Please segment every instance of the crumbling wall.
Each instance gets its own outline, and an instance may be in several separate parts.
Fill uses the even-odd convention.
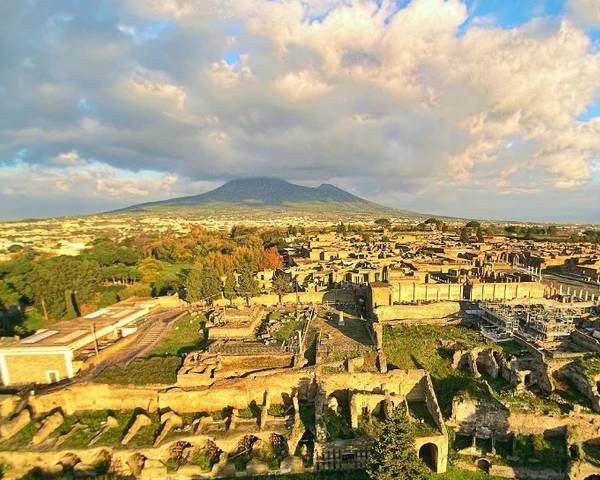
[[[79,383],[59,390],[37,395],[30,396],[28,402],[34,414],[48,412],[60,406],[67,416],[77,411],[88,410],[133,410],[139,407],[150,412],[156,411],[158,407],[158,390],[150,388],[137,388],[129,386],[86,383]]]

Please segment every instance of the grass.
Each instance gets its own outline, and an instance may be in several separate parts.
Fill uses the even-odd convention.
[[[590,377],[592,377],[600,374],[600,355],[590,354],[592,355],[587,355],[582,358],[577,359],[576,361],[585,371]]]
[[[271,404],[267,410],[268,414],[274,417],[285,417],[286,415],[286,410],[284,405],[282,404]]]
[[[442,474],[431,474],[430,480],[503,480],[503,477],[491,476],[482,471],[471,471],[461,470],[454,467],[449,467],[447,472]]]
[[[112,366],[107,368],[98,374],[94,379],[95,383],[142,385],[156,384],[169,385],[176,383],[177,379],[177,372],[181,365],[182,359],[177,356],[168,356],[164,357],[156,357],[136,359],[127,366]]]
[[[302,321],[292,320],[280,324],[279,328],[273,333],[273,337],[280,342],[283,343],[289,340],[294,333],[298,330],[302,330],[304,328],[305,322],[301,320]]]
[[[436,433],[440,433],[438,428],[425,403],[426,402],[408,402],[408,405],[410,416],[416,420],[413,424],[415,429],[416,436],[429,435]]]
[[[516,453],[520,459],[518,462],[506,462],[518,466],[526,466],[531,469],[549,469],[559,471],[565,471],[568,461],[568,456],[566,450],[566,438],[562,436],[545,437],[542,435],[517,435]]]
[[[284,475],[255,476],[249,477],[234,477],[237,478],[246,478],[256,480],[369,480],[368,475],[363,471],[346,471],[324,472]],[[430,480],[503,480],[501,477],[491,476],[483,472],[474,472],[458,469],[454,467],[449,467],[447,472],[443,474],[430,474]]]
[[[172,325],[167,335],[155,349],[150,352],[149,357],[160,356],[182,356],[192,351],[204,349],[206,344],[206,339],[204,333],[204,325],[205,319],[203,315],[200,319],[193,318],[189,315],[185,315]]]
[[[50,438],[55,439],[68,432],[78,421],[85,426],[73,433],[66,441],[56,448],[63,449],[79,449],[88,448],[91,440],[103,429],[102,424],[110,414],[118,420],[118,426],[105,432],[94,445],[94,447],[119,447],[122,439],[132,423],[137,412],[131,411],[114,412],[107,410],[83,411],[66,417],[64,423],[57,428]],[[0,443],[0,449],[4,451],[15,451],[30,447],[31,440],[37,429],[36,424],[43,418],[41,417],[32,422],[12,438],[7,441]],[[147,414],[152,420],[152,425],[142,428],[130,442],[127,447],[147,447],[152,445],[160,427],[160,422],[157,413]],[[34,448],[38,450],[46,450],[51,447],[42,445]]]
[[[465,392],[474,398],[492,400],[481,380],[476,380],[469,377],[463,372],[452,367],[452,355],[455,349],[470,349],[479,346],[494,346],[476,331],[465,327],[454,326],[416,325],[396,329],[386,328],[384,334],[384,348],[390,368],[411,369],[426,369],[430,373],[442,412],[445,416],[449,417],[453,398],[460,392]]]

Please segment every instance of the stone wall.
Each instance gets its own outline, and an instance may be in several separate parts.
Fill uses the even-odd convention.
[[[33,412],[37,415],[50,411],[60,406],[66,414],[72,414],[77,411],[88,410],[133,410],[139,407],[150,412],[156,411],[158,407],[158,390],[150,388],[138,388],[119,385],[113,385],[86,383],[80,383],[46,393],[30,396],[28,402]]]
[[[392,285],[391,297],[392,303],[405,303],[417,301],[457,301],[463,299],[463,284],[448,284],[405,282],[400,282]]]
[[[382,306],[375,308],[374,313],[380,322],[384,322],[392,320],[427,319],[439,319],[451,316],[457,314],[460,310],[460,302],[455,302],[445,301],[422,305],[402,305]]]
[[[469,289],[467,286],[467,296],[471,301],[480,300],[490,301],[497,300],[509,300],[523,298],[543,298],[545,293],[545,285],[537,282],[515,282],[513,283],[479,283],[472,285]]]

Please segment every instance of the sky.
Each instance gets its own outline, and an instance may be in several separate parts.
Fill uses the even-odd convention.
[[[0,1],[0,220],[101,212],[137,203],[205,192],[233,178],[269,175],[308,185],[331,183],[363,197],[393,207],[443,215],[521,220],[600,223],[600,0],[52,0]]]

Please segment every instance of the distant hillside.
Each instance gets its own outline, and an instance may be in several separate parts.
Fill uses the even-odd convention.
[[[120,210],[118,212],[132,212],[181,209],[204,209],[212,205],[224,208],[232,208],[239,207],[257,209],[271,209],[297,211],[312,211],[324,213],[339,211],[349,213],[362,213],[371,214],[421,216],[412,212],[400,211],[371,202],[343,190],[330,184],[323,184],[317,187],[308,187],[297,185],[281,179],[271,178],[244,178],[230,181],[211,191],[202,194],[134,205]]]

